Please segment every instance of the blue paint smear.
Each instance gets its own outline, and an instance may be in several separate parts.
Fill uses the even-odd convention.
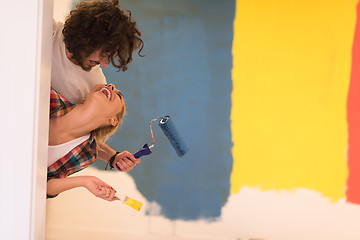
[[[157,124],[153,124],[156,143],[152,154],[142,158],[142,162],[129,173],[134,179],[138,190],[151,202],[155,202],[161,206],[161,214],[170,219],[194,220],[203,219],[211,221],[221,216],[221,209],[226,202],[230,193],[230,176],[232,168],[230,117],[232,82],[231,78],[232,58],[233,23],[235,11],[235,1],[187,0],[183,1],[139,0],[127,0],[120,2],[124,8],[130,9],[142,32],[145,45],[143,58],[136,56],[126,72],[118,72],[111,66],[103,70],[109,82],[114,83],[124,94],[127,106],[127,114],[119,131],[107,143],[112,147],[120,151],[126,150],[134,153],[145,143],[152,143],[149,127],[150,120],[158,116],[170,115],[177,129],[190,149],[188,153],[181,158],[177,156],[174,150]],[[104,164],[95,163],[97,167],[103,169]],[[146,214],[152,214],[150,209]]]

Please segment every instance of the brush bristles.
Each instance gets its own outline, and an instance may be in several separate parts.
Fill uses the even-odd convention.
[[[142,207],[142,203],[136,200],[129,197],[126,197],[126,198],[124,203],[136,210],[139,211],[140,211],[141,207]]]

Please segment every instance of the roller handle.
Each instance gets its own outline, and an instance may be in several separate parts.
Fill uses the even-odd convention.
[[[141,156],[145,156],[150,154],[152,153],[149,147],[148,148],[148,144],[145,144],[139,151],[134,154],[135,159],[136,158],[140,158]]]
[[[145,144],[141,149],[134,154],[135,159],[136,158],[140,158],[140,157],[148,155],[152,153],[149,147],[148,148],[148,144]],[[116,168],[120,171],[121,171],[121,168],[117,165],[115,165]]]

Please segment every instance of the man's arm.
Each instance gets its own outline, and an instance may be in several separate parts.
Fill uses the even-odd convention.
[[[133,154],[127,151],[124,151],[117,154],[113,162],[113,167],[122,172],[128,172],[134,168],[137,164],[141,162],[140,158],[135,158]],[[112,156],[116,155],[116,151],[111,148],[111,147],[104,143],[99,143],[98,157],[102,160],[106,162],[108,162]]]
[[[80,187],[84,187],[87,189],[97,197],[101,198],[108,201],[119,200],[114,196],[116,191],[109,185],[102,181],[96,177],[92,176],[77,176],[75,177],[71,177],[54,179],[50,179],[47,183],[47,195],[51,196],[55,196],[62,192],[75,188]]]

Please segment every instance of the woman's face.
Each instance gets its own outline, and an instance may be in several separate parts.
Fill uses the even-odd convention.
[[[87,104],[91,109],[105,118],[117,118],[117,114],[124,110],[124,105],[125,105],[123,96],[119,90],[115,88],[114,84],[103,85],[105,84],[97,84],[88,95],[85,100],[84,104]]]

